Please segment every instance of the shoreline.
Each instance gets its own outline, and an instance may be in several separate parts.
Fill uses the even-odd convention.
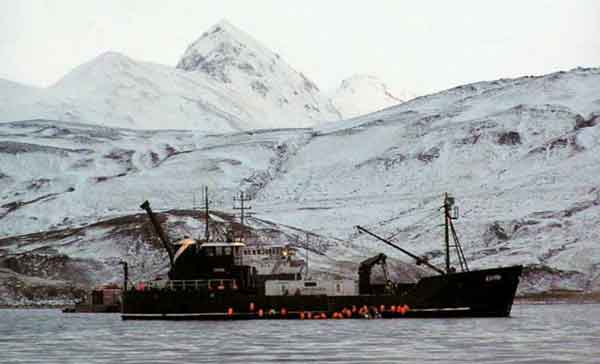
[[[600,303],[600,292],[586,292],[563,290],[559,290],[555,291],[543,292],[537,293],[523,294],[515,297],[514,302],[516,304],[587,304]]]

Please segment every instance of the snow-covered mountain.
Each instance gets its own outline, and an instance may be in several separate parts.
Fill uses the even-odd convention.
[[[223,20],[189,46],[176,68],[145,62],[136,61],[122,54],[107,52],[75,69],[55,84],[45,89],[38,89],[0,80],[0,121],[44,119],[92,123],[107,126],[144,129],[192,129],[216,133],[265,128],[302,127],[340,119],[339,113],[312,82],[289,66],[276,54],[270,51],[246,34]]]
[[[151,243],[151,229],[142,225],[137,206],[148,198],[159,211],[166,211],[167,227],[173,235],[202,232],[202,225],[191,211],[203,185],[210,185],[215,209],[222,211],[215,221],[226,221],[233,195],[242,189],[251,197],[255,216],[248,220],[251,228],[265,231],[256,238],[270,241],[270,232],[280,231],[276,240],[301,244],[306,232],[310,232],[311,270],[354,277],[357,262],[380,251],[404,261],[402,256],[352,229],[356,225],[363,225],[420,255],[427,255],[435,265],[443,263],[439,208],[445,191],[453,194],[460,206],[460,219],[455,223],[471,268],[524,263],[528,267],[519,291],[537,291],[559,288],[600,291],[600,183],[600,68],[578,69],[548,75],[474,83],[419,98],[361,117],[304,129],[268,130],[212,135],[190,130],[151,131],[112,128],[44,120],[24,121],[0,124],[0,232],[0,265],[15,283],[27,277],[45,278],[49,258],[62,262],[63,271],[90,269],[94,282],[116,278],[120,271],[117,263],[122,255],[136,262],[131,270],[148,277],[164,268],[164,254]],[[55,278],[67,279],[66,273]]]
[[[369,75],[355,75],[342,81],[338,89],[331,94],[332,103],[340,113],[344,119],[360,116],[392,106],[396,105],[408,100],[412,99],[417,96],[406,91],[404,92],[391,91],[385,83],[375,76]]]
[[[304,75],[298,72],[285,63],[279,55],[264,47],[258,42],[223,19],[210,29],[188,47],[176,68],[192,73],[206,75],[224,85],[236,100],[242,100],[255,114],[260,115],[263,127],[306,127],[325,121],[339,120],[340,116],[327,97],[320,92],[318,87]]]

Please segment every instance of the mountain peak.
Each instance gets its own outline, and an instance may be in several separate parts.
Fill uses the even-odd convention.
[[[380,85],[384,85],[384,83],[377,77],[373,75],[365,74],[355,74],[345,79],[341,82],[340,88],[344,88],[351,87],[351,85],[359,83],[371,83]]]
[[[80,66],[95,67],[106,65],[115,66],[129,64],[135,62],[131,58],[121,53],[113,51],[105,51],[89,61],[85,63]]]
[[[211,27],[207,33],[212,33],[222,31],[229,33],[233,35],[240,35],[244,37],[249,37],[249,35],[244,32],[240,29],[236,27],[226,19],[224,19],[226,18],[222,19],[217,23]]]
[[[340,82],[340,86],[335,92],[332,97],[332,101],[334,105],[341,113],[344,118],[356,117],[362,115],[401,103],[408,98],[403,97],[407,92],[398,97],[396,92],[392,92],[386,84],[376,76],[367,74],[356,74]]]
[[[88,77],[93,77],[90,79],[101,80],[127,70],[128,70],[136,65],[136,61],[125,55],[124,54],[112,51],[105,51],[89,61],[78,66],[53,85],[52,87],[59,87],[70,84],[76,88],[82,86],[77,86],[81,79],[88,79]]]
[[[328,99],[321,94],[317,86],[305,76],[292,68],[278,55],[244,32],[231,24],[226,20],[221,20],[189,45],[176,67],[181,70],[195,73],[200,77],[206,76],[213,82],[234,92],[244,98],[253,99],[254,108],[266,110],[270,109],[277,110],[284,115],[291,115],[297,112],[309,115],[308,119],[297,125],[305,126],[324,121],[339,120],[339,115]],[[272,125],[276,126],[278,122],[273,120]]]
[[[228,22],[226,19],[222,19],[195,41],[188,46],[184,54],[178,63],[177,68],[187,71],[202,71],[224,82],[228,83],[228,78],[223,74],[224,68],[227,68],[243,58],[250,62],[254,58],[265,58],[269,59],[275,56],[273,53],[249,35]]]

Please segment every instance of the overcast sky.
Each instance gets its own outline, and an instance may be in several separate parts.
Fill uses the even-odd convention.
[[[337,87],[341,80],[357,73],[377,75],[393,88],[423,94],[470,82],[532,74],[540,74],[582,66],[600,66],[600,1],[591,0],[549,1],[458,1],[386,1],[262,0],[214,1],[119,0],[111,1],[30,1],[0,0],[0,78],[40,86],[51,85],[76,66],[108,50],[120,52],[136,59],[175,66],[188,44],[221,19],[227,20],[282,56],[294,68],[304,73],[326,91]]]

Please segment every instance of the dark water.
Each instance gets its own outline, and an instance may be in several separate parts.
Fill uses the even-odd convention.
[[[0,310],[0,363],[207,363],[276,363],[289,362],[308,363],[500,363],[600,363],[600,305],[518,305],[513,308],[513,317],[504,319],[432,319],[384,320],[197,322],[122,322],[118,314],[64,314],[57,310]]]

